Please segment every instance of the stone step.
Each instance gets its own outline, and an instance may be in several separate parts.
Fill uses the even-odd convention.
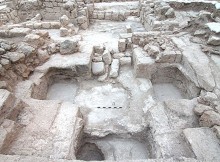
[[[148,69],[152,69],[153,65],[154,67],[155,61],[155,60],[148,55],[147,52],[146,52],[141,48],[137,46],[133,46],[133,50],[132,48],[133,54],[133,58],[134,70],[137,77],[141,77],[146,76],[150,78],[151,74],[151,71]]]
[[[12,110],[15,102],[15,97],[8,91],[4,89],[0,89],[0,125],[7,116],[8,118],[8,116]]]
[[[78,108],[76,105],[66,102],[61,103],[60,101],[49,101],[28,99],[28,103],[30,107],[26,107],[20,115],[20,122],[26,125],[22,130],[17,139],[13,141],[12,145],[5,154],[12,154],[30,156],[38,156],[50,158],[65,159],[75,159],[75,151],[79,140],[78,139],[81,134],[82,122],[80,113]]]
[[[66,159],[75,159],[76,150],[80,141],[81,136],[81,132],[83,125],[83,121],[82,121],[80,112],[77,106],[71,103],[65,102],[66,103],[62,103],[61,107],[52,127],[51,132],[55,131],[55,135],[53,141],[53,154],[49,157],[54,158],[56,158],[61,159],[59,158]]]
[[[149,109],[148,112],[148,118],[150,130],[150,133],[153,139],[153,142],[151,142],[152,147],[155,154],[156,158],[162,158],[179,157],[194,158],[194,154],[190,147],[190,146],[184,138],[182,130],[185,128],[193,126],[195,122],[195,118],[193,114],[193,101],[182,100],[176,101],[177,100],[173,101],[166,101],[164,105],[164,103],[157,103],[154,107]]]
[[[3,153],[7,150],[4,149],[7,149],[10,145],[12,141],[16,138],[18,134],[21,129],[21,125],[18,124],[11,120],[7,119],[6,118],[0,126],[0,152]]]
[[[188,128],[183,131],[185,136],[185,137],[191,146],[192,149],[198,160],[210,161],[215,162],[220,161],[220,140],[218,139],[217,138],[213,131],[209,128],[204,127],[202,128]]]

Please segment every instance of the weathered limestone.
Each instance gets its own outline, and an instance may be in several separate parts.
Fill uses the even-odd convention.
[[[22,128],[22,126],[20,124],[16,123],[15,122],[11,120],[5,119],[1,125],[0,128],[0,146],[1,152],[7,151],[6,150],[9,145],[11,145],[12,140],[16,138],[20,132]]]
[[[45,50],[38,49],[38,53],[37,53],[40,61],[44,62],[50,58],[50,57],[47,51]]]
[[[102,58],[105,63],[105,64],[110,65],[112,61],[112,58],[110,52],[107,50],[105,50],[102,56]]]
[[[36,68],[36,71],[44,73],[45,72],[50,70],[48,69],[69,69],[74,75],[82,77],[90,77],[91,73],[91,62],[90,62],[92,57],[93,47],[89,45],[84,45],[86,46],[80,46],[80,52],[74,53],[67,55],[56,54],[51,56],[49,60],[44,64],[43,65]]]
[[[213,128],[214,131],[219,139],[220,139],[220,126],[215,125]]]
[[[215,112],[216,111],[209,110],[207,111],[205,111],[202,115],[199,120],[201,128],[202,127],[211,127],[215,125],[216,125],[220,126],[220,114]]]
[[[137,77],[141,77],[141,76],[145,75],[149,77],[150,77],[151,73],[150,70],[152,66],[154,66],[155,61],[149,56],[147,54],[145,51],[138,47],[134,47],[133,51],[133,55],[134,69]]]
[[[75,26],[71,23],[70,22],[69,18],[65,15],[63,15],[60,19],[61,28],[60,29],[60,36],[63,37],[69,36],[71,35],[75,35],[77,32],[77,30]]]
[[[220,24],[220,23],[214,22],[210,22],[205,24],[208,28],[210,32],[213,32],[217,34],[220,33],[220,28],[219,30]]]
[[[114,53],[113,56],[114,59],[119,59],[125,56],[125,54],[123,53]]]
[[[35,48],[29,44],[27,43],[22,43],[24,42],[20,43],[18,48],[18,52],[20,52],[26,56],[24,57],[30,57],[35,55],[36,53],[36,48]],[[37,45],[41,45],[41,43],[40,42],[36,42],[32,40],[31,40],[33,44],[35,44],[40,43]]]
[[[188,128],[183,131],[186,138],[190,144],[194,153],[196,156],[198,160],[207,161],[216,161],[216,162],[220,160],[219,153],[220,155],[219,141],[211,129],[207,128]],[[206,149],[209,148],[208,150]]]
[[[0,96],[1,94],[0,100],[1,98],[0,103],[0,123],[2,123],[4,119],[8,117],[13,108],[15,100],[15,97],[8,91],[4,89],[0,89]]]
[[[123,161],[129,160],[148,161],[220,161],[219,149],[220,105],[220,68],[219,29],[220,15],[218,3],[213,1],[160,1],[145,0],[133,2],[113,2],[113,0],[97,0],[93,1],[73,0],[19,0],[7,1],[0,0],[0,74],[0,94],[2,102],[0,109],[0,161],[61,161],[90,160]],[[80,156],[84,145],[95,146],[84,150],[87,160]],[[96,156],[98,152],[102,156]]]
[[[214,36],[210,36],[208,40],[207,44],[216,46],[220,45],[220,37]]]
[[[63,27],[66,27],[70,22],[69,18],[65,15],[64,15],[60,18],[60,22]]]
[[[69,32],[67,28],[61,27],[60,30],[60,35],[61,37],[65,37],[69,35]]]
[[[192,43],[185,37],[184,39],[184,37],[180,39],[178,38],[172,38],[172,39],[177,45],[182,52],[183,56],[182,61],[183,66],[184,66],[188,69],[194,69],[196,73],[196,77],[192,72],[191,70],[190,75],[190,77],[193,77],[195,82],[199,82],[197,83],[206,90],[208,91],[212,91],[215,85],[215,81],[211,71],[211,69],[209,65],[209,60],[205,54],[203,53],[198,45],[199,44]],[[198,60],[200,60],[200,63],[198,63]]]
[[[34,46],[39,47],[43,45],[44,45],[45,41],[44,43],[44,39],[39,36],[40,35],[34,34],[30,34],[26,36],[25,35],[24,41]]]
[[[99,4],[100,3],[96,4],[95,3],[94,10],[91,14],[90,17],[94,19],[105,20],[121,21],[125,21],[126,18],[132,15],[133,16],[137,16],[138,14],[138,3],[136,2],[123,2],[125,3],[120,2],[108,3],[109,1],[107,3]],[[119,7],[120,5],[120,9]]]
[[[103,62],[93,62],[92,65],[92,73],[95,75],[101,75],[105,73],[105,69],[104,64]]]
[[[25,55],[23,53],[15,52],[8,52],[7,55],[10,61],[12,61],[14,63],[19,62],[17,61],[21,61],[20,60],[25,58]]]
[[[132,33],[132,30],[130,25],[127,25],[126,27],[127,33]]]
[[[158,158],[166,158],[178,156],[190,157],[194,157],[194,155],[190,147],[182,136],[182,129],[195,125],[197,121],[193,112],[194,101],[180,100],[178,101],[166,101],[165,104],[159,103],[151,103],[146,105],[146,109],[148,106],[148,109],[147,114],[150,119],[150,127],[152,128],[150,131],[152,135],[155,140],[155,144],[151,143],[152,146],[155,151],[155,156]],[[182,115],[187,117],[188,118],[181,118],[181,117]],[[167,116],[171,115],[173,119],[171,119]],[[180,120],[177,119],[180,118],[182,119]],[[151,105],[153,104],[154,106]]]
[[[126,65],[131,65],[131,57],[123,57],[118,60],[120,60],[120,64],[121,66]]]
[[[87,16],[85,15],[83,16],[81,16],[77,18],[77,21],[80,27],[85,30],[86,29],[89,27],[89,21]]]
[[[27,125],[19,136],[18,138],[11,148],[9,148],[8,152],[14,152],[19,155],[32,155],[44,157],[62,158],[69,159],[74,159],[74,153],[77,143],[71,141],[77,141],[78,138],[81,131],[82,126],[82,122],[78,109],[75,105],[68,103],[51,102],[43,101],[42,102],[36,101],[38,102],[32,100],[28,103],[32,106],[27,108],[26,108],[23,115],[25,115],[25,112],[29,114],[29,117],[31,117],[28,112],[35,110],[35,118],[31,121],[27,120],[21,121]],[[44,113],[45,109],[50,113]],[[63,127],[69,133],[65,133]],[[56,149],[61,147],[63,149]],[[38,125],[39,124],[42,126],[38,127]]]
[[[170,8],[170,10],[169,8],[165,14],[166,17],[170,18],[174,18],[175,17],[175,13],[173,8]]]
[[[6,51],[2,48],[0,48],[0,55],[2,55],[6,53]]]
[[[145,45],[144,49],[151,57],[155,58],[159,55],[160,51],[159,47],[152,45]]]
[[[78,48],[78,43],[79,42],[75,41],[66,40],[60,43],[60,53],[65,55],[66,54],[72,54],[76,52],[77,52],[79,47]]]
[[[156,59],[156,62],[159,63],[180,63],[182,59],[182,53],[178,50],[174,50],[168,47],[165,48],[163,52],[160,52],[160,53]],[[163,47],[164,46],[160,47],[163,48]]]
[[[112,78],[114,78],[118,77],[119,73],[119,68],[120,64],[118,59],[113,59],[112,63],[110,67],[110,72],[109,76]]]
[[[9,37],[21,37],[25,36],[31,32],[31,29],[27,28],[14,28],[10,30],[9,31]]]
[[[124,39],[120,39],[118,42],[118,46],[119,52],[125,52],[126,48],[126,40]]]
[[[196,107],[194,109],[195,114],[201,116],[204,112],[209,110],[213,110],[214,109],[209,106],[203,105],[204,104],[200,104],[196,105]]]
[[[104,50],[105,50],[104,46],[94,46],[93,49],[94,47],[94,52],[99,54],[103,54]]]

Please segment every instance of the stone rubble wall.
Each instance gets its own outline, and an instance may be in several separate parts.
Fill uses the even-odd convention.
[[[7,7],[4,7],[6,8],[0,10],[0,25],[4,24],[11,21],[12,22],[16,23],[20,22],[20,19],[18,17],[18,13],[17,11]]]
[[[141,22],[147,30],[167,31],[167,30],[171,31],[175,31],[177,29],[186,27],[190,25],[187,21],[183,20],[181,20],[177,17],[176,16],[177,13],[182,11],[184,12],[193,10],[201,13],[200,16],[204,15],[203,11],[206,12],[210,12],[212,16],[213,17],[214,17],[218,16],[220,11],[215,8],[215,3],[213,2],[191,2],[193,3],[174,1],[167,1],[161,2],[157,1],[153,1],[143,0],[145,1],[140,1],[140,16]],[[191,17],[186,15],[187,18],[188,16],[191,20],[193,16],[193,14]],[[220,20],[215,20],[218,21]]]
[[[32,29],[60,29],[61,25],[60,26],[60,22],[54,22],[56,21],[52,22],[48,22],[50,21],[45,22],[41,22],[41,21],[36,23],[36,22],[29,21],[31,22],[24,23],[24,27]]]
[[[199,11],[202,10],[207,10],[212,12],[215,10],[215,6],[214,3],[211,3],[207,1],[194,1],[190,2],[190,3],[186,1],[187,2],[181,1],[167,1],[168,4],[173,8],[179,10],[191,10],[191,9]]]
[[[107,20],[120,21],[124,21],[127,17],[132,16],[138,16],[139,14],[137,10],[131,10],[128,12],[114,12],[98,11],[94,11],[92,14],[90,18],[94,19],[103,20]]]
[[[95,1],[91,0],[85,0],[86,5],[87,4],[94,3],[92,2],[96,3],[109,2],[125,2],[134,1],[138,1],[136,0],[93,0]]]
[[[42,63],[46,61],[49,57],[48,53],[44,51],[37,49],[43,46],[48,40],[49,35],[48,32],[43,31],[39,32],[37,30],[35,34],[30,34],[25,37],[23,42],[15,43],[17,44],[1,39],[0,42],[0,49],[1,53],[0,58],[0,76],[2,83],[1,81],[0,87],[2,87],[8,90],[12,91],[14,87],[17,83],[25,78],[28,78],[31,73],[33,72],[34,68],[38,66]],[[16,30],[21,30],[21,28],[17,28]]]
[[[52,21],[55,20],[55,21],[59,20],[61,16],[66,15],[72,22],[73,23],[78,24],[80,28],[85,29],[87,29],[89,25],[89,19],[88,8],[77,4],[75,1],[71,0],[67,1],[61,0],[42,0],[28,1],[24,1],[14,0],[13,2],[9,3],[7,3],[7,7],[3,8],[5,9],[0,10],[0,25],[3,24],[10,22],[14,23],[18,23],[29,20],[33,19],[38,13],[42,16],[42,20]],[[59,25],[55,24],[55,27],[47,22],[42,22],[42,24],[36,24],[33,27],[34,23],[30,23],[26,25],[29,27],[33,29],[41,29],[39,28],[46,29],[53,28],[57,29]]]
[[[164,2],[162,3],[155,2],[149,1],[145,1],[142,3],[140,3],[140,18],[142,23],[147,30],[173,30],[174,28],[179,26],[178,22],[173,21],[171,20],[166,22],[165,20],[175,18],[175,14],[173,8],[168,4]]]

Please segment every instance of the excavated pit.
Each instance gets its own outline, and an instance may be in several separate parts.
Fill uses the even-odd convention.
[[[76,81],[72,79],[66,79],[64,80],[59,80],[53,81],[53,82],[48,89],[46,100],[60,100],[69,102],[73,103],[77,92],[78,86]]]
[[[154,92],[154,96],[156,100],[161,101],[169,100],[184,99],[191,99],[196,97],[199,95],[200,89],[191,81],[185,77],[185,76],[178,68],[174,67],[166,67],[164,68],[158,68],[154,74],[153,74],[151,79],[153,86]]]
[[[105,160],[104,157],[103,153],[102,152],[97,146],[96,144],[92,143],[86,143],[82,146],[81,146],[80,150],[77,152],[76,159],[78,160],[91,161],[95,160],[96,161],[100,161]]]
[[[76,74],[72,71],[69,69],[52,69],[54,70],[50,70],[41,80],[40,83],[33,88],[32,97],[36,99],[47,100],[56,100],[67,101],[73,103],[78,89],[79,85],[76,79]]]
[[[81,160],[90,161],[95,160],[99,161],[104,160],[111,160],[115,161],[122,160],[132,160],[149,159],[150,157],[149,144],[150,143],[145,140],[141,140],[140,142],[140,138],[136,137],[132,137],[129,135],[124,134],[126,135],[109,135],[105,137],[101,138],[88,136],[88,135],[84,136],[81,141],[81,144],[78,149],[76,156],[77,160]]]

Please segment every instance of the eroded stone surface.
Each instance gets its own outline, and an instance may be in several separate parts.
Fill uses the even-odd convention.
[[[220,95],[220,71],[219,26],[220,20],[219,3],[214,1],[192,0],[183,1],[171,0],[165,1],[157,0],[130,1],[98,0],[94,1],[68,0],[15,0],[11,1],[0,0],[0,101],[0,161],[60,161],[91,160],[124,161],[186,161],[220,161],[219,147]]]
[[[219,141],[213,132],[208,128],[189,128],[184,130],[184,133],[187,139],[192,147],[193,151],[198,159],[200,160],[211,161],[217,161],[219,160],[219,156],[220,150],[218,144],[219,146]],[[212,151],[208,153],[206,149],[207,147]]]

